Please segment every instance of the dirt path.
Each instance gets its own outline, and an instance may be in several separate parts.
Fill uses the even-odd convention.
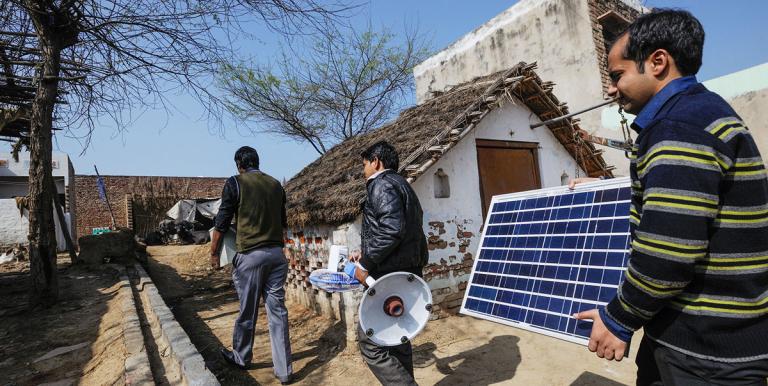
[[[86,385],[123,384],[125,349],[123,342],[122,314],[120,303],[118,271],[110,267],[89,268],[80,266],[69,266],[69,259],[59,257],[60,301],[50,309],[28,310],[26,306],[30,283],[27,262],[4,264],[0,272],[0,385],[37,385],[53,381],[62,386],[75,384]]]
[[[600,360],[581,346],[506,326],[469,317],[457,316],[430,322],[425,331],[414,342],[417,382],[422,385],[616,385],[633,384],[636,367],[631,360],[619,363]],[[222,384],[231,385],[278,384],[273,376],[266,323],[262,307],[257,325],[253,368],[247,371],[231,369],[218,358],[218,347],[230,347],[232,326],[237,314],[237,299],[230,282],[230,270],[210,271],[205,267],[207,246],[150,247],[150,274],[177,318]],[[378,383],[364,364],[355,345],[347,346],[342,324],[313,314],[300,305],[289,305],[291,342],[294,354],[294,370],[298,385],[374,385]]]

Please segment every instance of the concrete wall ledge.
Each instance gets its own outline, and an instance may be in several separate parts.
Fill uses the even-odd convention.
[[[125,376],[124,380],[126,385],[153,385],[155,384],[146,348],[139,318],[129,279],[126,275],[124,269],[121,269],[120,280],[120,296],[122,297],[121,308],[123,315],[123,331],[124,343],[127,354],[125,361]]]
[[[141,294],[149,323],[159,325],[161,332],[160,338],[170,350],[170,354],[173,359],[172,364],[181,375],[183,383],[190,386],[220,386],[219,382],[206,366],[203,358],[186,333],[175,319],[172,313],[165,303],[148,274],[140,264],[135,264],[135,269],[139,276],[138,290]]]

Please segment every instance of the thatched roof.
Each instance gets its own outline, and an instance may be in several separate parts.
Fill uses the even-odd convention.
[[[308,225],[338,225],[355,219],[360,213],[360,203],[366,193],[360,154],[363,150],[377,141],[386,140],[396,148],[401,157],[400,173],[412,183],[431,165],[469,133],[484,116],[512,97],[521,101],[543,121],[566,115],[569,109],[551,93],[553,83],[542,82],[534,70],[535,64],[521,63],[510,69],[475,79],[457,86],[417,106],[404,110],[397,119],[369,133],[349,139],[339,144],[306,167],[286,184],[285,188],[288,198],[287,216],[291,227],[302,227]],[[566,119],[548,127],[572,156],[590,176],[611,175],[610,169],[593,145],[580,140],[574,134],[578,127],[576,120]]]
[[[30,129],[31,106],[35,97],[40,78],[37,73],[41,64],[41,52],[37,45],[37,38],[35,34],[15,31],[0,31],[0,141],[15,142],[15,149],[19,149],[21,144],[28,144]],[[68,92],[63,90],[64,86],[60,86],[56,103],[65,103],[61,96]]]

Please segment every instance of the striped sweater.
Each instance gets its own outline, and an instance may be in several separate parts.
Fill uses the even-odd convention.
[[[632,233],[631,255],[625,277],[616,297],[601,312],[607,325],[633,331],[642,327],[649,338],[663,345],[695,357],[724,362],[739,362],[768,358],[768,183],[764,164],[748,129],[729,105],[720,97],[693,80],[683,78],[659,99],[653,96],[650,117],[645,107],[632,126],[640,132],[631,159],[632,203],[630,218]]]

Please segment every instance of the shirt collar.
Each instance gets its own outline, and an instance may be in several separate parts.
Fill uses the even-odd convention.
[[[377,177],[381,174],[385,172],[391,170],[389,169],[385,169],[380,171],[379,171],[371,175],[367,180],[368,181],[372,180]]]
[[[697,84],[698,82],[695,76],[691,75],[675,79],[668,83],[664,88],[654,95],[635,118],[633,125],[636,126],[638,131],[648,126],[648,125],[656,116],[669,99],[678,94]]]

